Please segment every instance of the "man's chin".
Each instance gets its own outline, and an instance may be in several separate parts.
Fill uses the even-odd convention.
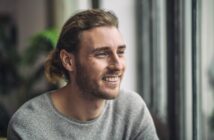
[[[103,91],[100,93],[100,97],[103,99],[110,100],[117,98],[119,95],[119,88],[115,89],[110,89]]]

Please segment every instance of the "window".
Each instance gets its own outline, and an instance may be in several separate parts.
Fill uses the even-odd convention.
[[[198,0],[187,1],[183,0],[137,0],[137,14],[138,57],[138,72],[140,76],[138,79],[138,87],[151,111],[153,115],[160,138],[160,139],[187,140],[213,139],[214,113],[213,105],[214,92],[213,88],[214,74],[214,43],[213,39],[214,33],[213,27],[214,23],[213,11],[214,7],[214,2],[207,0],[202,1]],[[164,128],[169,131],[167,133],[161,130]]]

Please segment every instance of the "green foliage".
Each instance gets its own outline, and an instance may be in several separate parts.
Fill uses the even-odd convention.
[[[49,28],[35,35],[32,39],[32,43],[30,44],[35,44],[39,42],[37,42],[40,37],[48,39],[50,42],[52,47],[55,47],[57,43],[58,37],[58,32],[56,28]]]
[[[49,28],[35,35],[31,38],[29,42],[30,42],[29,45],[25,51],[24,51],[22,59],[22,64],[26,65],[33,64],[34,64],[37,59],[38,59],[39,55],[39,54],[48,52],[55,48],[57,41],[58,37],[58,33],[56,29],[54,28]]]
[[[27,93],[32,95],[35,93],[33,92],[38,92],[40,91],[35,91],[33,90],[36,85],[41,82],[42,79],[44,79],[44,65],[40,61],[44,62],[46,60],[44,60],[48,55],[49,52],[55,48],[57,41],[58,37],[58,33],[56,29],[54,28],[49,28],[37,34],[30,38],[29,42],[29,46],[27,47],[25,51],[23,51],[21,59],[21,64],[20,66],[22,70],[26,70],[26,72],[22,73],[23,83],[23,85],[25,85],[23,90]],[[56,86],[49,84],[48,89],[44,89],[42,90],[46,91],[51,89]],[[47,80],[46,83],[48,83]]]
[[[29,44],[24,51],[20,54],[17,50],[15,45],[16,45],[15,41],[11,39],[11,35],[7,37],[7,30],[4,26],[0,27],[0,67],[1,65],[0,72],[0,94],[6,94],[11,93],[11,90],[17,89],[17,91],[21,91],[23,96],[24,95],[30,94],[33,92],[32,88],[42,80],[40,79],[44,79],[44,68],[43,63],[37,63],[39,62],[45,58],[51,50],[55,48],[57,41],[58,37],[58,33],[56,29],[54,28],[49,28],[43,31],[36,34],[29,39]],[[48,88],[53,87],[50,83]]]

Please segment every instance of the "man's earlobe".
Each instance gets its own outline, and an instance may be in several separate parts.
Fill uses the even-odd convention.
[[[69,71],[73,71],[74,69],[74,55],[71,53],[70,53],[63,49],[63,50],[60,51],[60,57],[62,64],[65,69]]]

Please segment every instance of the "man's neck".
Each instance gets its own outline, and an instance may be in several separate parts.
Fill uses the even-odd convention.
[[[77,90],[79,89],[74,88],[70,85],[68,85],[58,90],[54,93],[53,93],[51,97],[54,105],[57,110],[64,115],[70,118],[73,118],[82,121],[87,121],[92,120],[100,116],[104,108],[105,104],[106,101],[102,99],[88,98],[84,98],[84,96]]]

